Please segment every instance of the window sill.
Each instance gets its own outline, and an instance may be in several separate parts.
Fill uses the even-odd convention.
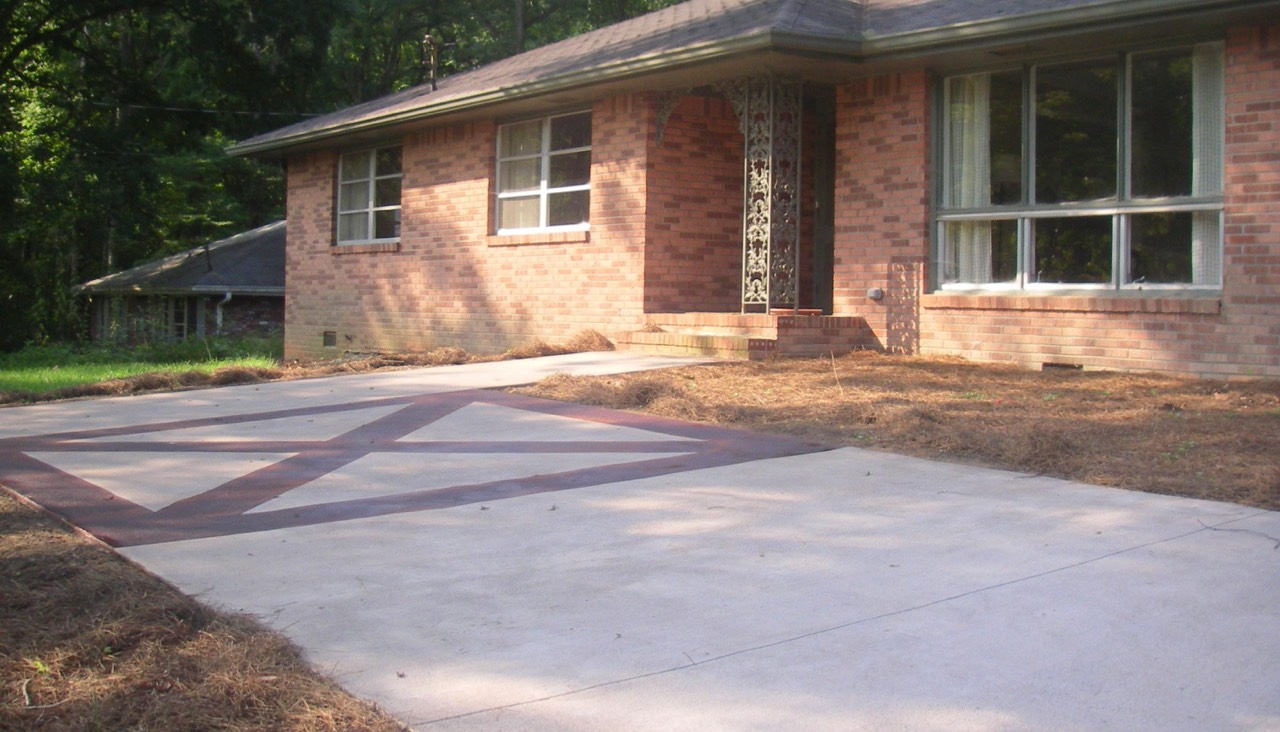
[[[921,298],[921,306],[926,309],[956,309],[1034,311],[1061,311],[1123,313],[1200,314],[1217,315],[1221,310],[1221,297],[1201,293],[1183,295],[1144,293],[1105,293],[1081,295],[1017,293],[942,293],[925,294]]]
[[[556,244],[575,244],[588,243],[590,239],[590,230],[585,230],[574,231],[514,234],[495,234],[487,236],[487,245],[493,247],[533,245]]]
[[[397,252],[400,248],[400,241],[392,242],[380,242],[357,244],[335,244],[330,247],[330,253],[335,256],[340,255],[382,252]]]

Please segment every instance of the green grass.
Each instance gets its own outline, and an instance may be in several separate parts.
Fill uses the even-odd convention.
[[[180,373],[192,371],[211,373],[224,367],[275,368],[280,364],[281,346],[279,339],[192,339],[181,343],[144,345],[133,347],[109,345],[53,344],[27,347],[14,353],[0,354],[0,391],[43,393],[71,386],[94,383],[146,373]]]

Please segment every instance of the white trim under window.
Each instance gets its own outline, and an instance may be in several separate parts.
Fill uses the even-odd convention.
[[[943,83],[939,205],[936,218],[938,287],[945,290],[1073,290],[1216,289],[1221,287],[1224,128],[1223,43],[1206,43],[1188,47],[1149,51],[945,78]]]
[[[400,237],[402,174],[401,147],[395,146],[349,152],[340,155],[336,199],[335,244],[344,245],[398,242]]]
[[[493,229],[499,234],[515,234],[550,231],[581,231],[589,228],[591,151],[591,112],[578,112],[500,125],[497,132],[496,200]]]

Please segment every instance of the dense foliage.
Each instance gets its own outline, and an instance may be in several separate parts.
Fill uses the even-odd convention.
[[[77,338],[84,330],[84,305],[69,290],[78,283],[280,217],[284,186],[278,167],[224,156],[223,149],[235,140],[422,82],[428,73],[423,38],[429,34],[437,41],[440,74],[452,73],[670,4],[675,0],[476,0],[464,4],[427,0],[93,0],[0,0],[0,221],[0,352],[28,343]]]

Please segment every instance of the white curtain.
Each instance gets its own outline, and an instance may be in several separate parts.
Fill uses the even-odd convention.
[[[976,208],[990,206],[990,75],[982,74],[951,79],[950,118],[949,205],[956,208]],[[953,281],[968,283],[987,283],[992,281],[992,228],[990,222],[981,221],[955,223],[946,227]]]
[[[1221,195],[1223,191],[1224,101],[1224,73],[1223,46],[1217,42],[1197,45],[1194,49],[1192,59],[1193,93],[1193,169],[1192,196],[1210,196]],[[1218,286],[1221,280],[1221,225],[1219,212],[1197,212],[1193,214],[1192,233],[1192,267],[1194,284]]]

